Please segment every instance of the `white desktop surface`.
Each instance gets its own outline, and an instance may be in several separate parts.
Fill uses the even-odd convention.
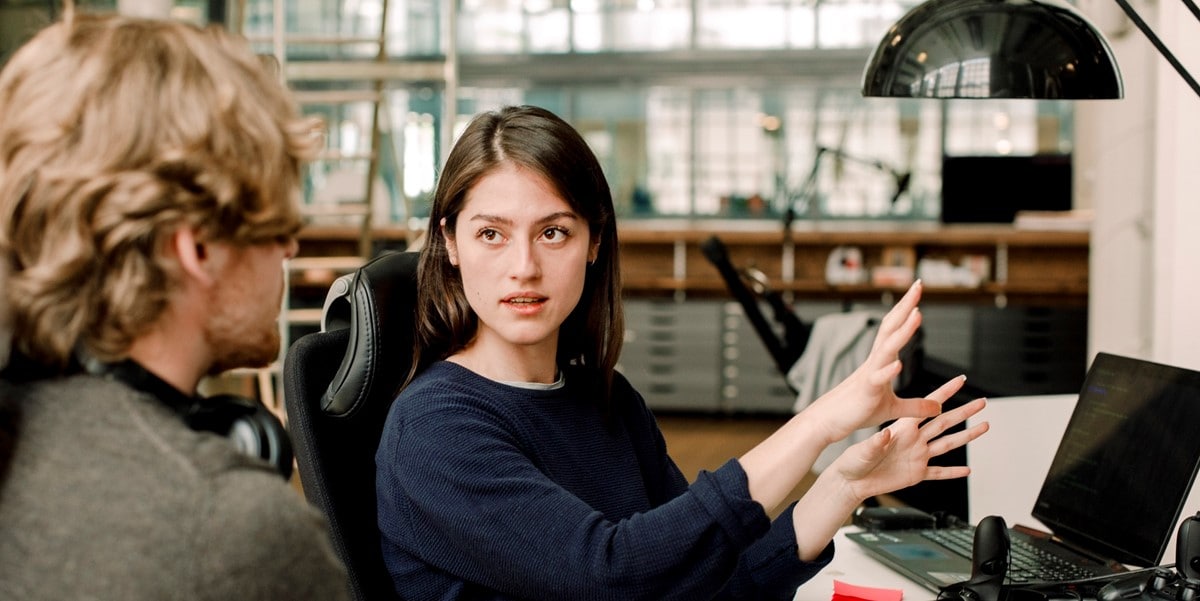
[[[848,584],[878,588],[898,589],[902,591],[904,601],[926,601],[936,599],[935,594],[887,567],[866,554],[858,545],[844,537],[844,532],[858,530],[852,526],[840,530],[834,539],[835,553],[832,562],[811,579],[797,589],[794,601],[831,601],[834,589],[834,581],[839,580]]]
[[[1033,505],[1075,405],[1077,394],[990,398],[988,407],[969,422],[988,421],[989,432],[967,446],[967,460],[972,472],[968,479],[969,522],[976,523],[987,515],[1000,515],[1011,525],[1016,523],[1042,528],[1041,524],[1031,517]],[[904,601],[928,601],[936,598],[936,594],[895,572],[865,553],[858,545],[844,537],[845,532],[857,529],[847,526],[834,538],[836,551],[832,563],[798,589],[793,601],[831,601],[834,580],[860,586],[902,590]]]

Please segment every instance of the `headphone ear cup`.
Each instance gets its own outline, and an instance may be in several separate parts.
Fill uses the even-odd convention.
[[[151,395],[174,410],[192,430],[210,432],[229,438],[235,447],[245,453],[271,463],[285,479],[290,478],[293,467],[293,453],[289,435],[281,422],[259,402],[232,394],[221,394],[208,397],[187,396],[131,359],[115,363],[105,363],[81,357],[79,362],[88,373],[121,382],[132,388]]]
[[[193,416],[189,423],[193,428],[209,431],[225,436],[241,452],[272,464],[285,479],[290,478],[293,467],[293,451],[288,433],[278,418],[259,403],[236,395],[223,394],[203,399],[204,410]]]

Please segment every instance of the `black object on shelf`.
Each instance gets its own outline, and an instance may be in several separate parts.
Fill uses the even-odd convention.
[[[781,374],[786,374],[803,352],[811,332],[811,325],[800,320],[786,303],[779,292],[771,289],[763,275],[756,270],[735,268],[730,261],[726,247],[717,236],[712,236],[702,243],[701,250],[711,263],[717,268],[730,292],[741,305],[747,318],[766,347]],[[760,300],[765,302],[771,307],[774,319],[782,328],[782,336],[769,323],[760,305]]]

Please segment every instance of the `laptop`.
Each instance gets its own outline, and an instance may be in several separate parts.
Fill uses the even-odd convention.
[[[1200,372],[1101,352],[1089,368],[1075,407],[1031,512],[1050,532],[1014,525],[1009,528],[1013,565],[1027,546],[1071,563],[1072,570],[1048,576],[1024,573],[1011,567],[1005,582],[1018,585],[1024,582],[1071,581],[1123,572],[1129,568],[1158,566],[1174,532],[1200,463],[1200,437],[1195,434],[1200,421]],[[879,561],[932,591],[970,578],[972,527],[956,529],[849,532],[846,536]]]

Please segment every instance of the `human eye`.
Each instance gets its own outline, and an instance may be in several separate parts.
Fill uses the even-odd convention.
[[[554,243],[562,242],[571,236],[569,229],[558,225],[548,227],[542,231],[542,238],[549,242]]]
[[[489,227],[487,228],[482,228],[476,233],[476,238],[488,244],[500,244],[503,240],[503,236],[498,230]]]

